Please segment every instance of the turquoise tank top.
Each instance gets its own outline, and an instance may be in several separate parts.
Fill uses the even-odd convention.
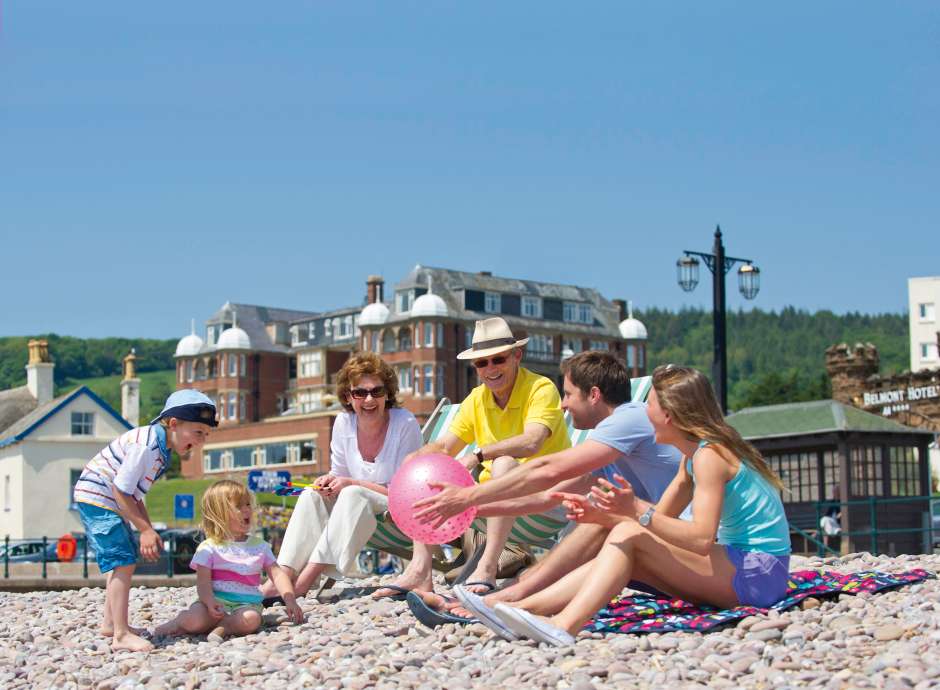
[[[743,551],[760,551],[775,555],[787,555],[791,553],[791,547],[788,523],[779,493],[766,479],[744,461],[740,459],[737,474],[726,484],[718,530],[718,543],[734,547]],[[691,457],[686,462],[689,473],[695,483]],[[709,445],[707,441],[701,441],[699,448]]]

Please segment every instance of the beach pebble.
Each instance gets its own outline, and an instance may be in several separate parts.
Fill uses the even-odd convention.
[[[547,688],[553,690],[627,688],[769,688],[928,688],[940,686],[940,580],[885,592],[832,599],[811,597],[789,610],[753,616],[707,632],[676,632],[633,635],[581,633],[575,646],[558,648],[527,641],[505,642],[481,625],[449,625],[431,629],[417,623],[404,602],[374,602],[368,597],[343,595],[343,586],[354,588],[379,584],[376,578],[336,585],[326,602],[302,601],[308,619],[299,627],[286,623],[282,607],[266,610],[264,628],[244,637],[191,636],[158,640],[154,651],[146,655],[110,651],[109,641],[96,634],[104,592],[89,588],[64,592],[0,593],[0,687],[14,689],[36,687],[136,689],[228,690],[233,687],[276,689],[285,688],[378,689]],[[133,624],[156,624],[195,599],[195,588],[133,588],[129,613]],[[854,554],[835,561],[808,559],[803,568],[826,567],[845,572],[875,569],[892,572],[918,567],[940,572],[940,556],[889,557]]]

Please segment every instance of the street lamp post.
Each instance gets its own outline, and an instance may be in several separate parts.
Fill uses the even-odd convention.
[[[684,256],[677,261],[678,283],[683,290],[690,292],[695,289],[699,281],[699,260],[695,257],[702,257],[713,276],[713,379],[722,412],[727,413],[727,383],[725,275],[738,261],[743,264],[738,273],[740,293],[747,299],[754,299],[759,292],[760,284],[760,270],[748,259],[726,256],[720,226],[716,226],[712,254],[684,250]]]

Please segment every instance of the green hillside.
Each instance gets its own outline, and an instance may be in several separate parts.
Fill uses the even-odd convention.
[[[140,418],[142,422],[150,420],[159,414],[167,397],[175,390],[175,369],[138,373],[141,383],[141,401]],[[122,378],[120,374],[82,379],[75,379],[67,378],[57,385],[56,395],[62,394],[81,385],[85,385],[120,413],[121,409],[120,383]]]

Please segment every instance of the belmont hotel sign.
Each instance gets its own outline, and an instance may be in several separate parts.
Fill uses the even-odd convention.
[[[940,398],[940,385],[928,385],[916,387],[911,386],[890,390],[863,394],[863,405],[868,408],[881,407],[883,415],[888,416],[897,412],[909,410],[911,402],[918,402],[936,398]]]

